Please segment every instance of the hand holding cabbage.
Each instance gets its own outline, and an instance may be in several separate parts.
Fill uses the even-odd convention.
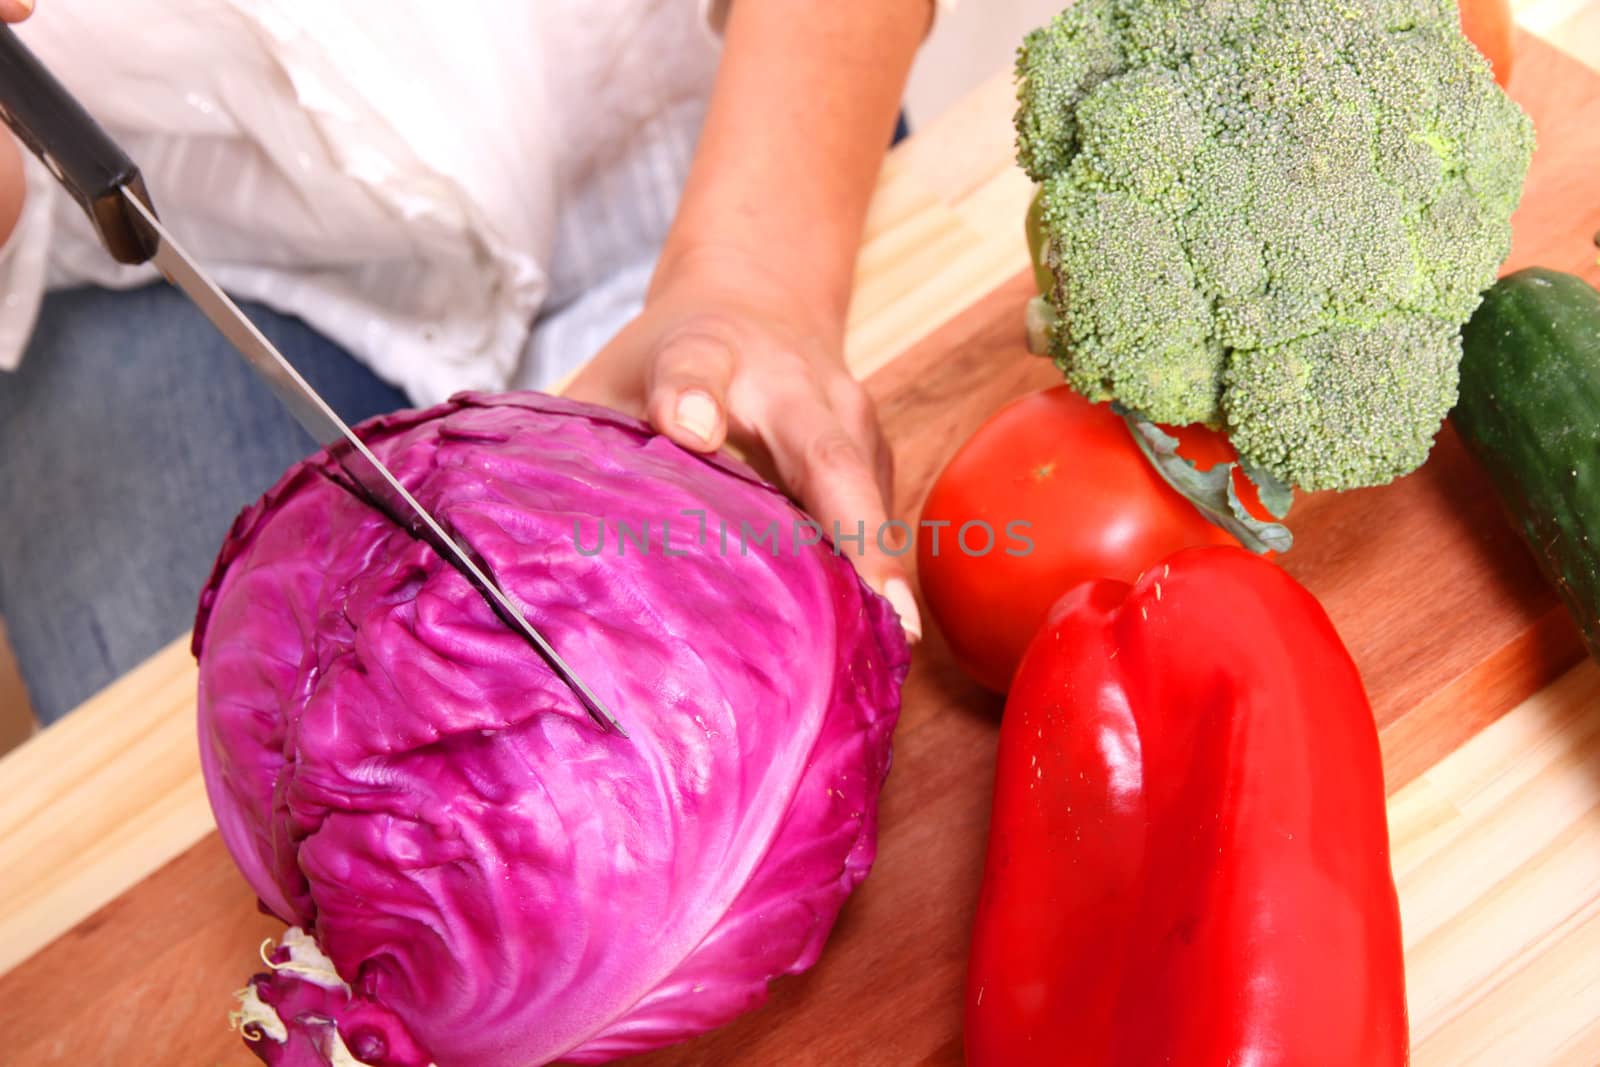
[[[340,1054],[385,1067],[524,1067],[558,1058],[592,1063],[666,1044],[719,1024],[763,1000],[768,979],[812,964],[843,901],[874,857],[875,811],[909,652],[892,611],[826,543],[720,551],[718,522],[791,525],[800,515],[778,492],[729,462],[693,456],[622,415],[531,394],[472,398],[367,424],[365,437],[415,493],[474,547],[571,665],[625,721],[631,741],[597,730],[571,695],[452,569],[333,482],[324,455],[297,466],[237,523],[223,550],[196,623],[203,769],[225,843],[266,908],[315,940],[291,939],[245,998],[252,1048],[270,1064],[324,1064]],[[650,553],[609,540],[622,522],[652,529]],[[603,551],[590,555],[602,523],[609,529]],[[713,535],[696,539],[697,510]],[[668,522],[670,557],[658,538]]]

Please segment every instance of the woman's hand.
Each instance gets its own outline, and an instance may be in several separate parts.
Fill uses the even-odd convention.
[[[679,208],[658,262],[644,310],[581,372],[570,393],[639,414],[684,447],[709,453],[728,441],[797,497],[841,552],[850,552],[860,574],[891,602],[913,641],[921,636],[919,613],[898,554],[911,546],[886,525],[892,466],[870,401],[842,363],[844,327],[867,207],[894,125],[910,62],[931,18],[931,0],[881,0],[868,4],[817,4],[810,0],[741,0],[728,6],[723,51],[711,103]]]
[[[682,447],[708,453],[727,443],[794,494],[840,551],[849,554],[866,581],[892,601],[909,636],[920,637],[920,620],[899,555],[911,547],[902,527],[886,527],[892,484],[892,456],[880,432],[871,399],[843,366],[841,332],[835,317],[811,308],[765,266],[737,253],[704,255],[659,274],[644,309],[576,378],[566,394],[640,415]]]
[[[28,17],[32,12],[34,5],[34,0],[0,0],[0,21],[8,23],[20,22]]]

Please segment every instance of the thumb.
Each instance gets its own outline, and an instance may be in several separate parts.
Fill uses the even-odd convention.
[[[34,6],[34,0],[0,0],[0,22],[12,23],[24,20],[31,14]]]
[[[728,428],[726,396],[737,361],[737,354],[728,342],[708,333],[687,333],[672,337],[654,357],[645,416],[655,428],[681,446],[697,452],[715,452],[726,440]]]

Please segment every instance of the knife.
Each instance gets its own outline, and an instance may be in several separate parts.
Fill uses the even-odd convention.
[[[534,647],[601,726],[627,737],[620,723],[526,617],[521,608],[491,576],[477,555],[425,509],[159,222],[137,167],[8,26],[0,25],[0,117],[85,211],[106,249],[119,263],[151,263],[190,299],[235,348],[308,433],[338,462],[351,480],[350,489],[385,516],[434,549],[481,593],[495,613]]]

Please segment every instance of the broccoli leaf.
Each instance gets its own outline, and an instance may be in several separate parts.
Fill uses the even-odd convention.
[[[1252,516],[1238,496],[1232,475],[1238,463],[1219,464],[1203,472],[1177,453],[1178,440],[1138,413],[1113,403],[1112,408],[1124,418],[1135,441],[1166,482],[1188,499],[1211,521],[1235,537],[1245,547],[1257,553],[1286,552],[1292,547],[1293,537],[1288,528],[1277,522],[1265,522]],[[1263,504],[1274,517],[1281,519],[1287,514],[1291,493],[1287,486],[1269,477],[1265,482],[1256,479],[1247,466],[1244,473],[1256,482]]]

